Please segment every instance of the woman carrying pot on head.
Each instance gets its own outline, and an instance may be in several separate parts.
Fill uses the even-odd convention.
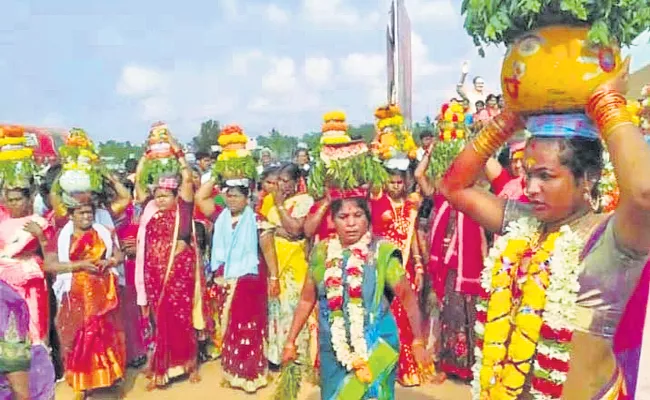
[[[524,126],[520,116],[507,111],[494,119],[455,160],[441,184],[441,190],[452,205],[478,221],[487,230],[504,234],[496,242],[486,261],[481,283],[484,293],[479,304],[476,330],[480,336],[477,342],[474,389],[482,397],[526,398],[541,395],[574,399],[610,399],[626,393],[625,378],[637,371],[629,371],[629,364],[617,364],[612,349],[612,337],[630,296],[637,284],[650,246],[650,178],[637,172],[650,169],[650,151],[638,129],[632,124],[623,96],[628,65],[624,65],[616,80],[602,86],[591,95],[585,114],[563,114],[531,116],[525,124],[533,137],[527,141],[524,158],[528,204],[502,198],[472,187],[486,162],[511,135]],[[620,204],[612,215],[597,214],[597,184],[602,170],[603,142],[607,145],[620,188]]]
[[[147,374],[150,381],[147,390],[153,390],[166,385],[174,377],[189,374],[191,384],[199,382],[197,332],[205,327],[202,312],[201,280],[202,266],[199,262],[193,227],[194,192],[191,171],[178,144],[172,139],[172,151],[180,163],[182,175],[166,174],[159,177],[152,190],[153,198],[146,206],[141,217],[137,238],[135,277],[138,304],[142,307],[143,315],[150,317],[153,325],[152,341],[153,351],[149,358]]]

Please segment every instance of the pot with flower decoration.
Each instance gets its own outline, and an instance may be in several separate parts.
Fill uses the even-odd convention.
[[[462,8],[465,15],[465,26],[477,45],[490,44],[506,44],[508,48],[501,70],[501,81],[504,99],[509,109],[524,114],[537,114],[547,112],[582,112],[589,96],[596,87],[614,77],[622,65],[620,50],[620,45],[628,45],[650,25],[650,14],[636,10],[647,10],[647,0],[631,0],[624,2],[600,2],[553,0],[506,0],[495,4],[470,0],[464,0]]]
[[[375,111],[376,125],[376,137],[372,144],[373,153],[383,160],[388,160],[397,157],[407,157],[412,160],[416,158],[417,146],[411,134],[404,125],[404,119],[398,106],[394,104],[380,107]]]
[[[434,146],[431,153],[431,158],[427,172],[429,176],[435,179],[439,179],[447,169],[453,160],[462,149],[466,142],[469,132],[465,122],[465,115],[463,106],[459,102],[453,101],[444,105],[441,107],[439,120],[437,124],[438,130],[438,141]]]
[[[22,185],[26,179],[32,177],[35,171],[35,166],[33,160],[33,150],[27,146],[27,140],[24,135],[24,130],[21,126],[11,125],[0,125],[0,187],[12,187]]]
[[[146,144],[147,145],[141,170],[137,180],[142,187],[146,188],[158,181],[158,178],[163,175],[180,173],[180,164],[177,159],[172,150],[169,127],[163,122],[156,122],[151,127]]]
[[[339,110],[324,114],[323,135],[320,140],[320,148],[308,182],[308,190],[313,197],[322,198],[328,188],[332,190],[354,190],[366,185],[381,187],[387,178],[387,174],[379,159],[371,154],[367,144],[362,140],[352,140],[347,133],[347,124],[345,124],[345,114]]]
[[[244,176],[254,179],[257,175],[256,164],[250,151],[246,149],[246,144],[248,143],[248,139],[243,130],[239,125],[227,125],[221,131],[218,138],[218,142],[223,150],[217,159],[213,167],[213,176],[228,179]]]

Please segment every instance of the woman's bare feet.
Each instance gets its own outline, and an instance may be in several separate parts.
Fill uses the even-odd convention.
[[[434,384],[442,384],[447,379],[447,375],[443,372],[439,372],[432,377],[431,382]]]
[[[198,371],[193,371],[195,372],[190,373],[189,379],[190,383],[195,384],[201,382],[201,377]]]
[[[149,377],[149,381],[145,389],[146,392],[151,392],[157,389],[158,387],[154,379],[150,378]]]

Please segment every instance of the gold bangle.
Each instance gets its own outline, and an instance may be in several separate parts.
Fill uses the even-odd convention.
[[[414,339],[412,342],[411,348],[412,347],[420,347],[424,348],[425,346],[424,341],[421,339]]]
[[[272,276],[268,278],[270,279],[268,280],[273,281],[279,281],[279,278],[276,276]]]
[[[522,121],[517,114],[505,111],[498,116],[492,119],[479,133],[472,142],[472,146],[475,152],[482,158],[486,160],[494,154],[517,130],[523,129],[524,125]]]

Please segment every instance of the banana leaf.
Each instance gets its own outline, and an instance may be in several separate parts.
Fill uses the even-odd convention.
[[[176,158],[170,157],[171,158],[157,159],[147,159],[143,162],[142,169],[138,178],[139,183],[144,190],[150,185],[155,184],[161,176],[171,174],[178,174],[180,170],[180,164]]]
[[[434,179],[438,179],[442,177],[458,154],[461,152],[465,145],[466,141],[463,139],[453,139],[449,141],[443,141],[436,144],[432,152],[427,172],[428,176]]]

